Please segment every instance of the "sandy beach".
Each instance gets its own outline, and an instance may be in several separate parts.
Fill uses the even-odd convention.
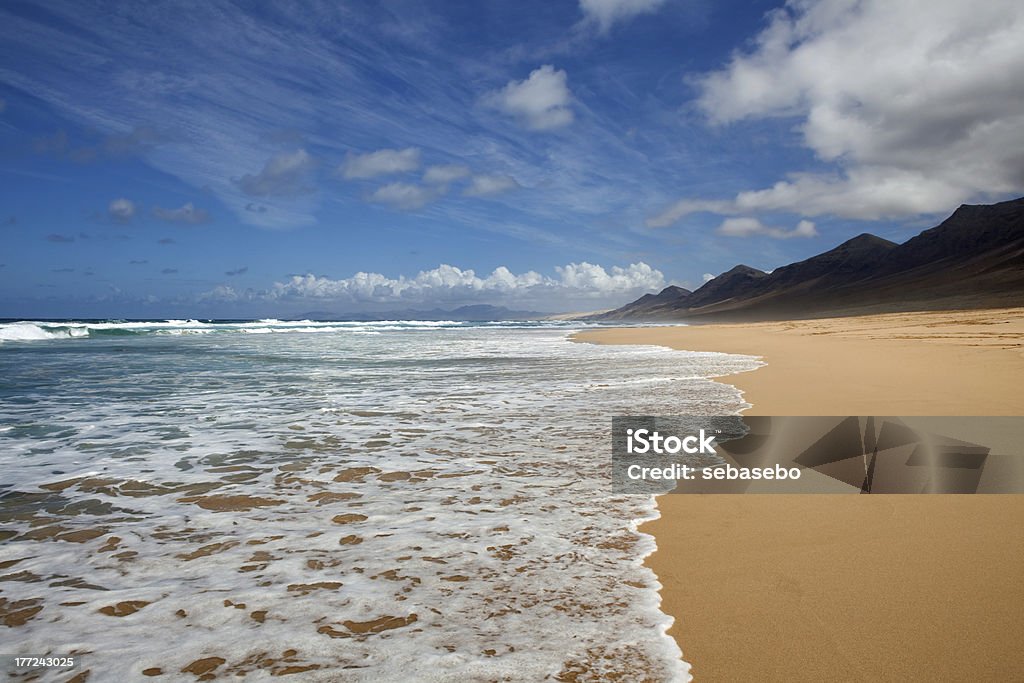
[[[1024,627],[1024,584],[1020,567],[1024,552],[1024,497],[1015,495],[927,496],[687,496],[660,496],[661,519],[642,527],[657,538],[658,551],[647,560],[662,582],[663,609],[677,619],[672,630],[697,681],[941,680],[1011,680],[1024,669],[1018,638]],[[695,351],[715,351],[762,356],[767,366],[722,380],[743,390],[753,415],[1024,415],[1024,308],[976,311],[905,313],[818,320],[583,331],[577,341],[613,344],[654,344]]]

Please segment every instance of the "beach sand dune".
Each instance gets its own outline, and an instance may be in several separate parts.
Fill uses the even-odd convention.
[[[1024,629],[1024,495],[916,496],[841,496],[835,495],[697,496],[670,495],[658,498],[662,518],[641,528],[657,538],[658,551],[647,560],[662,582],[663,609],[677,619],[672,629],[698,681],[864,681],[1018,680],[1024,667],[1018,636]],[[768,366],[723,380],[743,389],[753,415],[1024,415],[1024,308],[995,310],[907,313],[817,320],[587,331],[576,336],[578,341],[625,344],[655,344],[696,351],[716,351],[763,356]]]

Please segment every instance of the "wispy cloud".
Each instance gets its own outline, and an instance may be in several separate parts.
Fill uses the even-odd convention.
[[[192,202],[188,202],[178,208],[174,209],[169,209],[158,206],[154,207],[153,212],[154,216],[160,220],[190,224],[200,224],[209,221],[209,214],[207,210],[201,208],[195,207]]]
[[[148,126],[137,126],[127,133],[114,133],[106,136],[102,144],[106,153],[113,156],[134,155],[141,155],[151,151],[159,144],[168,140],[165,136],[152,127]]]
[[[151,151],[166,138],[149,126],[140,126],[124,133],[119,132],[106,135],[90,135],[87,140],[73,142],[65,129],[58,130],[51,134],[38,137],[33,140],[32,147],[34,152],[68,159],[78,163],[89,163],[102,158],[113,158],[143,155]]]
[[[126,10],[132,19],[114,29],[81,4],[51,7],[54,21],[45,22],[0,8],[0,34],[31,70],[0,63],[0,80],[43,101],[79,125],[112,136],[147,142],[146,126],[166,131],[139,152],[151,166],[213,196],[243,223],[272,228],[302,226],[316,221],[325,197],[338,204],[374,199],[367,192],[337,193],[314,167],[304,183],[274,182],[275,164],[300,150],[344,174],[347,161],[386,149],[394,153],[392,169],[409,167],[412,148],[437,168],[468,167],[481,174],[510,176],[531,190],[529,204],[492,196],[503,217],[466,208],[456,198],[432,205],[452,224],[519,237],[521,224],[543,233],[564,229],[566,212],[582,211],[585,217],[621,212],[616,223],[639,222],[643,208],[664,199],[675,173],[659,169],[623,135],[623,123],[605,116],[572,94],[568,72],[550,65],[527,71],[490,56],[469,54],[443,37],[443,21],[426,9],[382,20],[355,9],[310,9],[286,24],[234,7],[197,6],[187,15],[140,4]],[[647,118],[671,114],[657,110],[609,67],[589,72],[588,97],[612,98],[633,114],[629,126],[643,126]],[[617,238],[613,229],[591,232],[587,247],[598,248]],[[424,183],[446,184],[428,167]],[[658,149],[672,149],[670,138],[659,132]],[[89,64],[95,54],[107,55],[101,69]],[[296,131],[291,136],[274,136],[273,131]],[[349,173],[366,175],[355,163]],[[536,135],[537,131],[558,131],[558,135]],[[299,44],[302,51],[280,49]],[[647,137],[654,150],[653,127]]]
[[[236,269],[230,270],[225,272],[225,275],[231,277],[240,275],[244,274],[248,271],[248,267],[241,267]]]
[[[818,236],[818,232],[814,223],[808,220],[800,220],[796,227],[789,229],[766,225],[756,218],[746,217],[726,218],[717,229],[718,234],[735,237],[766,236],[777,239],[804,238],[810,238]]]
[[[601,33],[607,33],[615,23],[626,21],[642,14],[651,13],[657,10],[664,4],[666,0],[579,0],[580,9],[584,15],[586,21],[595,24]]]
[[[487,197],[501,194],[520,187],[514,178],[507,175],[496,174],[492,175],[477,175],[473,176],[468,186],[463,192],[464,195],[474,197]]]
[[[423,176],[423,182],[430,184],[439,184],[444,185],[466,177],[470,175],[470,171],[469,167],[461,164],[449,164],[447,165],[434,165],[427,168]]]
[[[409,211],[420,209],[443,195],[445,191],[445,187],[433,186],[424,186],[406,183],[397,182],[385,185],[372,192],[368,197],[371,202],[383,204],[402,210]]]
[[[382,149],[371,153],[361,154],[349,154],[339,169],[340,174],[346,179],[366,179],[379,176],[414,171],[419,168],[421,151],[417,148],[410,147],[401,150],[389,149]]]
[[[315,188],[310,180],[310,175],[316,164],[312,156],[304,148],[279,154],[267,160],[260,172],[256,174],[246,174],[234,181],[246,195],[253,197],[293,197],[314,192]]]

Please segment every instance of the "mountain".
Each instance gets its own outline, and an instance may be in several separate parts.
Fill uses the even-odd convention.
[[[356,321],[401,320],[448,320],[477,322],[482,321],[538,320],[549,314],[533,311],[511,310],[506,307],[481,304],[463,306],[449,310],[437,308],[428,310],[409,309],[381,312],[367,312],[340,314],[323,311],[309,311],[293,317],[297,320]]]
[[[657,319],[664,315],[671,316],[678,307],[685,305],[692,292],[686,289],[673,285],[667,287],[657,294],[646,294],[630,304],[618,309],[600,315],[592,316],[593,319],[608,320],[616,320],[642,318],[647,319]]]
[[[546,314],[533,311],[511,310],[506,307],[481,304],[458,307],[450,312],[453,320],[468,321],[493,321],[516,320],[536,320],[545,316]]]
[[[726,297],[708,296],[700,308],[695,307],[691,314],[720,315],[739,310],[771,311],[789,317],[808,310],[819,310],[833,302],[837,294],[871,277],[878,266],[898,245],[888,240],[865,233],[853,238],[828,251],[799,262],[778,268]],[[712,284],[724,275],[707,283]]]
[[[741,264],[709,281],[689,295],[652,310],[647,296],[603,315],[600,319],[663,320],[675,319],[738,320],[775,319],[859,314],[870,312],[973,308],[1024,305],[1024,198],[991,205],[963,205],[938,226],[925,231],[900,245],[865,232],[826,252],[766,273]]]
[[[757,290],[762,280],[768,276],[766,272],[741,264],[710,280],[694,292],[687,304],[691,308],[697,308],[718,302],[729,302],[743,297]]]

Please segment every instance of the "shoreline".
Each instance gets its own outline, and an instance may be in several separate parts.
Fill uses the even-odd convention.
[[[1024,629],[1024,591],[1016,568],[1024,554],[1024,497],[1015,495],[913,496],[775,495],[769,496],[658,496],[659,518],[640,525],[640,531],[654,535],[657,549],[644,560],[661,582],[662,609],[676,620],[671,629],[696,680],[883,680],[1008,679],[1024,666],[1014,635]],[[768,363],[753,371],[716,378],[741,390],[750,415],[1024,415],[1024,393],[1018,389],[1024,377],[1024,308],[994,310],[881,314],[850,318],[669,327],[586,330],[573,335],[574,342],[640,344],[758,356]]]

